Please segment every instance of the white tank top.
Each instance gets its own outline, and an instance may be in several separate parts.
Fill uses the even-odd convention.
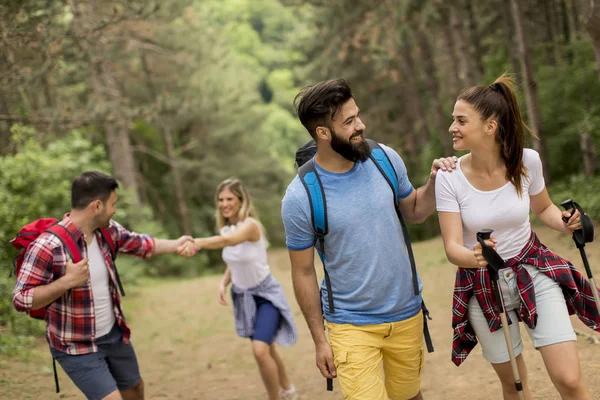
[[[248,289],[258,285],[269,275],[270,269],[267,259],[267,253],[265,241],[261,233],[260,239],[256,242],[246,241],[234,246],[223,247],[222,258],[230,269],[232,282],[238,287],[242,289]],[[224,226],[221,231],[221,235],[226,235],[236,230],[244,221],[240,221],[237,225]]]
[[[95,316],[96,337],[104,336],[109,333],[115,322],[115,317],[112,299],[110,291],[109,274],[104,257],[97,241],[96,235],[94,234],[93,242],[88,247],[88,260]]]

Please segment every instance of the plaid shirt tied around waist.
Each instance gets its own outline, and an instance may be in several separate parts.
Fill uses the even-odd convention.
[[[561,286],[570,315],[576,314],[583,323],[594,330],[600,332],[600,316],[595,303],[592,290],[599,290],[592,287],[586,279],[571,263],[551,251],[541,243],[532,230],[529,241],[517,256],[505,261],[506,268],[510,268],[516,273],[516,280],[521,300],[521,304],[517,312],[518,318],[533,330],[536,326],[537,320],[535,289],[531,277],[523,265],[526,264],[534,266]],[[478,341],[468,318],[468,304],[471,297],[475,296],[486,318],[491,332],[495,332],[501,328],[501,323],[499,311],[492,289],[489,275],[486,268],[462,268],[458,267],[456,277],[453,298],[453,308],[452,325],[453,329],[452,362],[458,366],[465,360]]]
[[[258,285],[245,290],[232,285],[231,290],[232,299],[236,329],[237,334],[243,338],[248,338],[254,335],[256,319],[256,304],[253,296],[259,296],[269,301],[278,309],[281,314],[281,321],[280,326],[275,335],[274,341],[285,347],[289,347],[297,342],[297,332],[291,309],[288,303],[282,288],[278,281],[270,274]]]

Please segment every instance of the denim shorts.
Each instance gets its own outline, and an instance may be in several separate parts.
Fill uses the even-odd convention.
[[[124,390],[129,389],[137,385],[141,378],[135,352],[131,342],[127,344],[122,342],[122,334],[116,322],[109,333],[97,339],[98,352],[80,355],[72,355],[50,348],[51,352],[54,358],[73,382],[83,393],[87,399],[100,400],[116,390]]]
[[[524,265],[532,279],[535,291],[536,307],[538,317],[535,329],[531,329],[524,324],[536,349],[541,347],[568,341],[575,341],[576,337],[561,287],[553,280],[533,266]],[[502,329],[492,333],[489,329],[488,323],[474,295],[469,301],[468,310],[469,321],[473,327],[481,345],[484,358],[491,363],[503,363],[509,361],[509,355]],[[503,297],[505,307],[512,322],[509,326],[510,335],[515,356],[520,354],[523,348],[517,316],[517,312],[520,307],[520,296],[516,281],[516,274],[510,269],[499,270],[499,282]]]
[[[256,304],[256,317],[254,331],[253,335],[251,336],[251,340],[260,341],[270,345],[272,344],[275,336],[281,324],[281,313],[270,301],[258,296],[253,296]]]

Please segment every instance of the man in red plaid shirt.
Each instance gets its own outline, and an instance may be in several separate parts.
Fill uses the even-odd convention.
[[[100,232],[100,228],[106,228],[119,252],[146,258],[154,254],[175,253],[182,255],[183,244],[192,238],[185,235],[176,240],[156,239],[149,235],[130,232],[110,218],[116,213],[117,192],[118,184],[115,179],[99,172],[85,172],[73,182],[71,194],[72,210],[58,223],[70,233],[80,249],[82,258],[80,262],[74,263],[58,237],[50,233],[44,232],[28,247],[13,294],[13,306],[21,312],[46,308],[46,336],[52,355],[88,399],[124,400],[144,398],[143,385],[136,356],[130,338],[130,332],[121,305],[121,297],[117,287],[116,271],[109,243]]]

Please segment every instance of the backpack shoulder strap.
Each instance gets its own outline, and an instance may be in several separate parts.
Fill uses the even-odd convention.
[[[371,149],[370,158],[384,177],[390,186],[394,196],[394,206],[402,228],[404,240],[409,257],[413,279],[413,290],[416,297],[419,293],[416,265],[407,228],[398,204],[400,199],[399,194],[399,187],[397,174],[389,158],[385,152],[377,142],[368,138],[367,140]]]
[[[51,226],[45,231],[57,236],[56,237],[60,240],[64,247],[68,252],[71,258],[74,263],[80,262],[82,258],[80,249],[72,235],[65,227],[59,224],[55,224]]]
[[[109,246],[111,252],[111,256],[113,260],[113,262],[116,258],[118,252],[118,248],[116,243],[113,240],[111,235],[107,228],[99,228],[100,232],[102,236]]]
[[[377,142],[371,139],[366,139],[371,149],[371,153],[370,158],[387,181],[394,194],[394,207],[401,225],[411,267],[414,294],[416,297],[419,293],[416,265],[407,227],[399,207],[399,201],[400,199],[398,177],[389,157]],[[429,313],[423,300],[421,304],[424,320],[424,335],[427,348],[430,353],[434,351],[432,340],[428,328],[427,319],[431,319]]]
[[[107,228],[100,228],[100,232],[102,236],[109,246],[111,253],[111,257],[112,257],[115,276],[119,290],[122,296],[125,296],[125,292],[118,271],[116,264],[116,259],[118,251],[118,246],[113,240],[111,235]]]
[[[330,313],[335,312],[330,278],[326,268],[325,245],[325,237],[328,232],[328,221],[327,214],[326,199],[323,187],[317,171],[312,161],[313,160],[309,160],[298,169],[298,175],[307,193],[311,211],[311,217],[313,229],[316,237],[315,247],[323,264],[325,281],[327,289],[328,304]]]
[[[312,223],[315,233],[325,235],[328,233],[328,226],[325,194],[318,174],[313,162],[309,160],[298,169],[298,175],[308,195],[310,206]]]
[[[399,187],[397,174],[389,158],[381,146],[375,141],[371,139],[366,139],[371,150],[371,154],[370,157],[386,180],[390,186],[394,194],[395,204],[400,200]]]

